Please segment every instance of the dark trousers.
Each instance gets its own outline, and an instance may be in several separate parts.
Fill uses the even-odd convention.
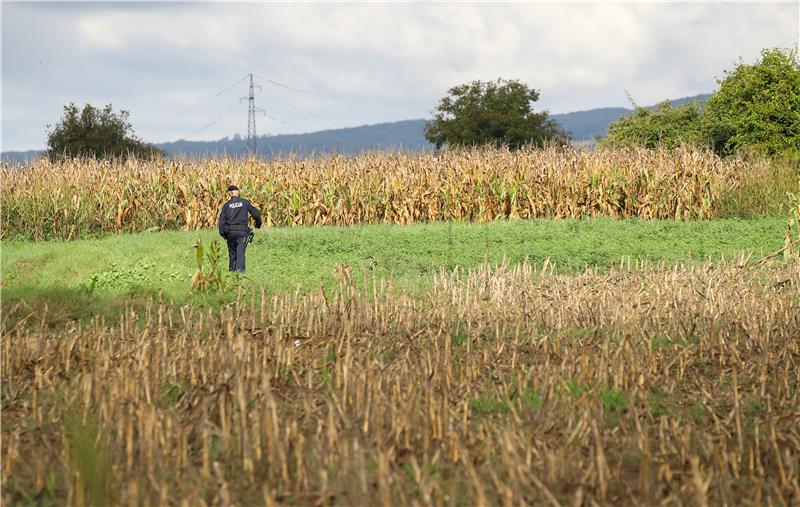
[[[245,272],[246,259],[245,254],[247,243],[247,237],[249,233],[246,231],[229,231],[226,236],[229,259],[229,271],[234,272],[232,271]]]

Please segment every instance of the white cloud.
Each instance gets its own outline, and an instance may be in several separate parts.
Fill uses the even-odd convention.
[[[189,50],[199,52],[208,57],[216,58],[242,53],[247,47],[245,39],[247,32],[248,17],[229,12],[210,13],[198,10],[189,10],[183,6],[165,6],[161,9],[138,12],[113,11],[93,13],[77,19],[77,29],[85,48],[91,52],[108,51],[118,53],[134,52],[150,49],[155,49],[180,53]]]
[[[111,22],[104,16],[93,15],[78,21],[78,31],[82,41],[88,49],[93,49],[119,50],[128,48],[127,42],[122,36],[116,22]]]

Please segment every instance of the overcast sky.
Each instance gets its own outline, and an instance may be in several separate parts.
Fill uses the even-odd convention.
[[[426,117],[450,87],[476,79],[519,79],[542,92],[536,108],[558,113],[607,106],[627,106],[626,89],[640,105],[715,90],[715,79],[740,58],[752,63],[763,48],[796,44],[800,30],[800,3],[622,3],[408,4],[76,3],[2,3],[2,150],[44,148],[46,125],[58,122],[65,103],[113,104],[115,109],[129,109],[136,134],[151,142],[210,139],[246,133],[247,118],[246,81],[215,97],[249,72],[313,93],[308,94],[264,83],[255,102],[274,118],[258,117],[258,134],[292,133]]]

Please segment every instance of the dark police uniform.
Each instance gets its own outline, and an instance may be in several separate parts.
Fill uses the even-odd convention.
[[[237,197],[233,197],[223,205],[218,224],[220,234],[227,242],[229,257],[229,271],[245,272],[245,252],[247,244],[247,239],[251,231],[248,226],[248,214],[254,218],[256,228],[260,228],[262,224],[260,212],[249,201]]]

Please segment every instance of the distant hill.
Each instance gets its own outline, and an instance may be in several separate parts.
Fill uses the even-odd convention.
[[[43,150],[29,150],[25,151],[2,151],[1,162],[13,164],[26,162],[31,160],[40,156],[44,153]]]
[[[259,136],[258,141],[258,152],[265,155],[295,153],[299,155],[308,155],[317,153],[336,152],[349,154],[378,149],[387,149],[407,151],[421,151],[433,149],[424,137],[424,128],[425,120],[406,120],[395,122],[319,131],[310,133],[267,136]],[[246,140],[238,136],[209,142],[180,140],[175,142],[155,144],[170,155],[184,154],[191,155],[224,154],[241,154],[246,152]]]
[[[582,141],[594,141],[597,137],[606,136],[608,125],[622,116],[630,114],[633,110],[631,109],[615,107],[617,108],[599,108],[590,110],[559,114],[554,114],[550,116],[560,124],[562,128],[568,131],[572,135],[573,141],[577,142]]]
[[[424,137],[424,127],[427,120],[416,119],[386,123],[320,131],[311,133],[265,136],[258,137],[258,149],[260,154],[265,155],[294,153],[300,156],[331,152],[353,154],[369,150],[431,151],[433,147]],[[612,108],[600,108],[583,111],[551,115],[563,128],[571,133],[575,143],[592,146],[598,137],[606,136],[609,123],[631,113],[633,109],[616,107]],[[246,140],[239,136],[212,141],[197,141],[179,140],[174,142],[156,143],[156,146],[172,156],[240,155],[246,152]],[[17,163],[41,156],[42,150],[2,152],[3,162]],[[703,94],[672,100],[673,106],[691,101],[704,102],[711,94]]]

